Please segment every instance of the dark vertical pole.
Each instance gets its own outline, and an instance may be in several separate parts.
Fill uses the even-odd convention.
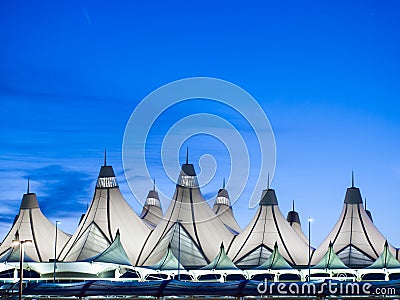
[[[20,274],[19,291],[19,300],[22,300],[22,296],[23,282],[23,269],[24,251],[24,242],[22,241],[20,241]]]
[[[58,227],[58,221],[56,221],[55,232],[55,243],[54,254],[54,258],[53,275],[53,280],[55,283],[56,279],[56,271],[57,265],[56,267],[57,257],[57,241],[58,229],[57,231]]]
[[[178,220],[178,227],[179,225],[178,234],[178,279],[180,282],[180,257],[181,251],[180,247],[181,239],[180,229],[181,225],[180,220]]]
[[[311,255],[311,220],[309,217],[308,222],[308,260],[309,258],[308,267],[308,281],[310,281],[310,271]]]

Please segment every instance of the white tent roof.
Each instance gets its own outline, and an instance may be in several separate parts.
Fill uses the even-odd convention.
[[[330,241],[332,241],[334,250],[338,256],[347,266],[356,268],[371,265],[379,256],[383,252],[386,239],[379,231],[372,222],[365,210],[359,189],[355,187],[353,182],[353,186],[347,189],[342,211],[338,221],[327,237],[318,248],[315,253],[312,260],[312,265],[320,261],[328,248]],[[391,246],[389,246],[390,251],[394,254],[396,253],[395,249]]]
[[[12,227],[0,246],[0,257],[7,257],[4,256],[7,252],[14,253],[13,248],[17,248],[20,246],[12,246],[12,241],[16,238],[16,234],[19,235],[19,240],[31,240],[32,243],[24,245],[24,251],[27,257],[39,262],[47,262],[51,259],[54,259],[55,236],[56,232],[55,225],[48,220],[43,214],[39,206],[37,198],[35,193],[30,193],[28,188],[28,193],[23,195],[19,213]],[[61,251],[71,236],[61,231],[58,227],[57,232],[57,254]]]
[[[152,190],[150,190],[146,199],[146,201],[142,211],[140,215],[140,218],[152,229],[154,229],[158,224],[163,215],[161,204],[158,193],[155,189],[155,185]]]
[[[199,188],[195,171],[193,165],[187,163],[183,165],[172,201],[164,217],[150,236],[139,258],[138,265],[150,266],[156,264],[164,256],[167,251],[169,243],[173,253],[176,257],[180,257],[180,261],[184,267],[198,267],[207,265],[218,253],[219,246],[222,242],[229,244],[233,236],[211,209],[204,199]],[[177,249],[180,248],[179,254]]]
[[[254,267],[260,265],[269,258],[274,248],[275,242],[280,247],[282,256],[292,265],[300,265],[304,266],[308,264],[308,246],[291,227],[284,217],[279,209],[275,191],[269,188],[263,191],[259,207],[254,217],[245,229],[239,235],[235,237],[227,252],[238,267]]]
[[[101,253],[110,246],[116,237],[118,229],[121,237],[121,243],[127,254],[131,262],[135,262],[140,250],[149,234],[150,230],[135,213],[123,197],[118,186],[112,166],[105,166],[101,167],[97,182],[94,196],[89,208],[75,233],[61,253],[60,259],[66,261],[78,261],[87,259]]]
[[[217,196],[213,207],[213,211],[220,219],[231,232],[236,235],[241,232],[241,229],[236,220],[234,216],[229,197],[228,191],[224,188],[220,189]]]
[[[288,212],[287,218],[286,218],[291,227],[293,228],[295,232],[299,235],[302,240],[308,244],[308,239],[305,235],[301,227],[301,223],[299,215],[297,211],[295,211],[294,206],[294,200],[293,203],[293,208],[292,210]]]

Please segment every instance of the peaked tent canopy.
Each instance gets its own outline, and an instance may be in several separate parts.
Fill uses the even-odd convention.
[[[0,263],[4,263],[19,262],[20,258],[20,250],[19,246],[15,247],[12,247],[10,248],[0,256]],[[24,262],[34,262],[34,260],[27,255],[25,250],[24,253]]]
[[[101,253],[109,247],[116,237],[115,233],[119,230],[121,237],[121,243],[127,254],[131,262],[135,262],[141,249],[149,234],[150,230],[135,213],[123,197],[118,186],[112,166],[107,166],[105,161],[105,165],[101,167],[97,182],[93,199],[85,215],[78,228],[60,255],[60,259],[66,261],[81,261],[95,256]]]
[[[155,185],[154,185],[153,189],[149,191],[148,195],[146,199],[145,204],[140,215],[140,218],[152,229],[154,229],[158,224],[163,215],[161,204],[158,193],[155,189]]]
[[[272,252],[270,256],[266,261],[256,268],[254,269],[261,270],[282,270],[293,269],[280,253],[278,249],[278,245],[279,244],[275,243],[273,252]]]
[[[225,186],[221,189],[220,189],[217,196],[213,207],[213,211],[220,219],[228,229],[229,230],[235,235],[236,235],[241,232],[241,229],[236,220],[234,216],[228,192],[225,188]]]
[[[36,194],[29,191],[29,181],[28,184],[28,191],[23,196],[19,212],[15,219],[14,224],[3,241],[0,246],[0,257],[4,256],[7,253],[15,253],[15,250],[9,250],[15,248],[19,249],[19,246],[13,246],[12,243],[16,238],[20,240],[30,240],[33,242],[24,244],[24,251],[27,257],[38,262],[46,262],[54,258],[55,254],[55,248],[54,250],[56,230],[55,225],[48,220],[43,214],[39,206]],[[57,247],[56,252],[58,254],[68,241],[70,236],[58,228],[57,229]],[[15,256],[11,255],[10,258]],[[17,260],[19,262],[19,256]]]
[[[180,270],[185,270],[181,263],[178,260],[171,250],[171,245],[169,245],[168,248],[167,252],[164,256],[160,261],[153,265],[148,267],[148,268],[156,270],[168,271],[169,270],[178,270],[178,265]]]
[[[228,249],[227,253],[239,267],[245,267],[247,268],[256,267],[260,265],[269,258],[274,248],[275,243],[277,243],[283,256],[291,265],[304,266],[308,264],[308,246],[292,228],[286,220],[279,209],[275,190],[269,188],[263,191],[257,212],[249,224],[233,241]]]
[[[89,258],[82,261],[92,262],[96,262],[109,263],[123,265],[131,265],[128,256],[121,243],[119,230],[118,230],[115,238],[111,245],[101,253],[91,258]]]
[[[204,199],[200,191],[195,171],[193,165],[186,163],[182,167],[174,195],[170,205],[164,217],[150,236],[145,246],[142,250],[138,261],[138,265],[151,266],[158,262],[167,253],[168,245],[171,244],[171,249],[175,256],[178,256],[178,248],[180,248],[181,258],[181,264],[187,268],[193,268],[205,266],[215,257],[217,253],[215,245],[219,245],[222,242],[229,243],[233,236],[211,209]]]
[[[239,270],[239,269],[226,254],[223,243],[221,243],[220,250],[219,252],[213,261],[206,266],[200,269],[205,270]]]
[[[346,269],[347,267],[336,254],[333,248],[333,244],[331,243],[330,243],[327,251],[323,258],[312,268],[317,269]]]
[[[312,263],[319,262],[324,255],[325,251],[328,247],[331,241],[333,245],[333,248],[338,256],[348,267],[357,268],[365,267],[370,265],[378,258],[379,254],[383,252],[386,239],[379,231],[372,222],[370,218],[367,214],[364,208],[360,190],[354,186],[354,178],[353,176],[352,186],[347,189],[344,201],[344,205],[338,221],[330,233],[316,251],[313,257]],[[395,249],[391,246],[388,246],[392,253],[395,253]]]
[[[293,206],[292,211],[289,211],[287,217],[288,218],[286,218],[290,225],[294,230],[300,237],[302,240],[308,244],[308,238],[307,238],[302,230],[301,225],[300,218],[298,213],[294,208],[294,200],[293,202]]]
[[[388,243],[386,240],[383,252],[381,254],[373,264],[367,267],[369,269],[382,269],[384,268],[389,269],[396,268],[400,268],[400,263],[394,256],[391,252],[390,252]]]

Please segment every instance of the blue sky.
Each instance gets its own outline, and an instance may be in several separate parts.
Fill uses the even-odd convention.
[[[341,211],[345,190],[350,184],[351,170],[355,171],[356,181],[380,230],[395,246],[400,247],[400,237],[393,223],[397,219],[400,206],[397,188],[400,181],[399,135],[400,129],[400,4],[396,1],[290,1],[226,2],[204,1],[199,2],[109,1],[9,1],[1,3],[0,16],[0,135],[0,173],[4,181],[0,188],[0,237],[4,236],[18,211],[20,200],[26,189],[26,177],[32,177],[32,191],[37,192],[43,211],[52,220],[60,219],[64,230],[72,233],[91,198],[105,147],[108,152],[108,162],[113,165],[125,196],[137,213],[141,206],[130,193],[124,178],[121,155],[122,141],[126,124],[134,108],[147,94],[166,83],[187,77],[206,76],[227,80],[244,88],[259,102],[269,119],[275,134],[277,150],[277,164],[272,186],[276,189],[282,212],[286,215],[294,198],[304,226],[309,215],[314,218],[312,243],[317,246],[334,225]],[[218,142],[189,141],[194,162],[204,153],[213,153],[217,161],[226,159],[226,154]],[[244,228],[256,211],[247,209],[247,203],[240,201],[233,206],[240,224]],[[219,172],[204,192],[208,195],[219,188],[224,172]],[[160,178],[160,187],[172,193],[174,186]],[[166,129],[161,127],[153,129],[154,139]],[[238,122],[238,129],[246,130],[246,126]]]

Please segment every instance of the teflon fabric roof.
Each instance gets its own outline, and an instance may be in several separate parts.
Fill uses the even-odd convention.
[[[181,171],[172,201],[159,225],[154,229],[141,253],[138,265],[148,266],[157,263],[164,256],[167,251],[169,243],[176,257],[178,253],[179,241],[181,250],[181,262],[184,267],[201,267],[206,265],[218,254],[218,245],[222,242],[229,244],[233,236],[217,216],[213,212],[204,199],[199,189],[195,171],[192,164],[184,164]]]
[[[273,252],[271,254],[269,258],[263,263],[259,266],[254,269],[261,270],[282,270],[293,269],[280,253],[278,247],[277,243],[275,243]]]
[[[153,265],[148,267],[148,268],[156,270],[178,270],[178,265],[180,270],[185,270],[185,269],[172,252],[170,244],[167,251],[167,253],[161,259],[160,261]]]
[[[111,166],[102,166],[99,175],[93,199],[88,210],[78,228],[60,255],[60,259],[66,261],[78,261],[87,259],[101,253],[112,244],[115,238],[118,229],[121,235],[121,243],[132,263],[136,261],[139,253],[150,232],[150,228],[139,218],[126,201],[122,195],[115,178],[106,176],[115,174]]]
[[[220,250],[219,252],[212,262],[210,262],[207,266],[200,268],[203,270],[239,270],[239,269],[226,254],[223,243],[221,243]]]
[[[389,269],[396,268],[400,268],[400,263],[390,251],[388,244],[386,240],[383,252],[381,254],[373,264],[367,267],[369,269],[382,269],[384,268]]]
[[[235,237],[227,252],[238,267],[255,267],[261,265],[271,254],[274,248],[274,244],[277,243],[283,256],[290,264],[295,265],[304,266],[308,264],[308,246],[293,229],[286,220],[279,209],[275,192],[272,188],[263,191],[259,207],[255,215],[248,225],[239,235]]]
[[[316,251],[311,262],[314,264],[320,261],[324,255],[331,241],[332,242],[334,251],[338,256],[347,266],[359,268],[367,266],[371,264],[378,258],[379,254],[383,252],[386,239],[379,231],[366,213],[361,196],[360,190],[352,185],[346,192],[343,208],[340,216],[336,224],[332,230]],[[389,248],[392,253],[395,253],[395,249],[389,245]]]
[[[130,261],[126,252],[122,245],[119,231],[118,231],[114,240],[110,246],[101,253],[93,257],[84,260],[82,261],[92,262],[96,262],[109,263],[123,265],[131,265]]]
[[[54,258],[55,237],[56,231],[55,225],[44,216],[39,206],[36,194],[28,192],[29,193],[23,195],[19,213],[12,227],[0,246],[0,256],[2,256],[12,248],[17,248],[20,246],[13,246],[12,243],[18,231],[19,240],[29,240],[33,241],[24,245],[25,254],[33,260],[39,262],[46,262]],[[58,255],[69,239],[71,237],[58,228],[57,229],[57,253]]]
[[[347,267],[336,254],[333,248],[333,247],[332,243],[330,243],[327,251],[323,258],[312,268],[315,269],[346,269]]]

